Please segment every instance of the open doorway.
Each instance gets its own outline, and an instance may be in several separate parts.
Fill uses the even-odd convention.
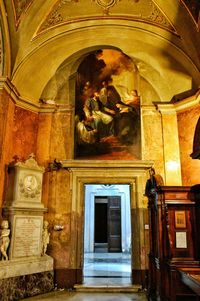
[[[97,185],[85,184],[85,200],[84,245],[84,269],[83,271],[85,284],[114,284],[118,285],[125,284],[131,284],[131,229],[130,206],[130,186],[127,184],[108,185],[110,184],[95,184]]]

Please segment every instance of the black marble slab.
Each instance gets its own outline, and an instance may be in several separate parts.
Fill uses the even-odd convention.
[[[16,277],[9,278],[0,280],[0,301],[10,301],[19,300],[30,297],[40,294],[51,292],[54,288],[54,277],[53,272],[49,271],[51,272],[45,272],[27,275]]]

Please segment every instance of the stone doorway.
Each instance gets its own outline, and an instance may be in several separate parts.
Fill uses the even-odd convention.
[[[147,198],[144,196],[145,186],[148,176],[148,169],[152,166],[152,162],[146,161],[105,161],[101,160],[91,161],[73,160],[71,161],[62,161],[62,164],[65,169],[69,171],[70,181],[70,196],[72,207],[72,211],[73,217],[71,221],[72,237],[70,248],[70,268],[74,275],[75,283],[79,284],[83,283],[84,249],[84,223],[85,201],[84,191],[87,184],[97,184],[102,185],[106,183],[113,184],[126,184],[130,185],[131,215],[131,226],[132,230],[131,235],[131,240],[133,245],[131,257],[132,257],[132,264],[131,268],[132,272],[132,284],[144,284],[148,268],[149,239],[148,232],[148,223]]]

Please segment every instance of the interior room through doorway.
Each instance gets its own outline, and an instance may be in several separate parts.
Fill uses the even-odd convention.
[[[129,184],[119,184],[115,185],[103,184],[85,184],[85,211],[84,244],[84,283],[93,284],[127,284],[131,284],[131,229],[130,206],[130,188]]]

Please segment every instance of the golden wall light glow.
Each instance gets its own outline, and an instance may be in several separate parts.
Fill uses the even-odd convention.
[[[170,160],[171,161],[167,161],[166,164],[166,169],[169,171],[175,171],[179,169],[180,169],[180,163],[176,161]]]

